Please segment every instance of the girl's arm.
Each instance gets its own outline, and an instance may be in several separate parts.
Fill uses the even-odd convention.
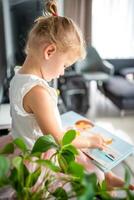
[[[44,134],[52,134],[58,143],[59,142],[61,141],[64,133],[59,123],[55,112],[54,111],[54,106],[52,98],[47,90],[40,86],[36,86],[30,90],[28,94],[26,94],[23,100],[23,105],[25,110],[30,113],[34,113],[35,116],[38,124],[41,130]],[[91,136],[87,138],[81,137],[83,136],[79,136],[73,141],[73,145],[77,147],[78,148],[102,148],[102,142],[99,136]]]

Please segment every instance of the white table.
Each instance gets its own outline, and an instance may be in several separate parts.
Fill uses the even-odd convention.
[[[0,130],[3,129],[10,129],[11,127],[11,122],[10,109],[10,105],[8,104],[1,104],[0,107]]]

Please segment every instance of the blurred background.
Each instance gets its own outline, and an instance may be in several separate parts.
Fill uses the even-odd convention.
[[[65,73],[63,77],[50,83],[54,87],[59,90],[59,99],[58,106],[61,114],[66,112],[72,110],[90,119],[99,125],[110,131],[126,141],[130,143],[134,143],[134,0],[58,0],[59,10],[60,15],[71,17],[79,26],[83,33],[86,43],[87,56],[83,61],[79,61],[73,64]],[[27,35],[34,22],[37,17],[43,15],[44,4],[44,0],[0,0],[0,136],[10,133],[11,123],[9,100],[9,94],[8,92],[10,81],[14,74],[14,68],[17,64],[21,66],[24,61],[25,57],[24,49]],[[129,157],[125,162],[131,167],[134,176],[134,169],[133,167],[134,157]],[[123,176],[124,171],[122,165],[118,165],[114,170],[119,175]]]
[[[61,16],[66,16],[70,17],[78,24],[82,31],[86,42],[87,56],[83,61],[79,61],[72,66],[65,72],[65,75],[58,80],[55,80],[50,84],[60,91],[58,106],[61,114],[70,110],[77,112],[121,136],[130,142],[134,142],[134,1],[132,0],[58,0],[59,12]],[[35,19],[39,16],[43,15],[44,4],[44,0],[0,0],[0,134],[6,134],[10,128],[11,124],[11,121],[9,109],[9,99],[8,90],[10,81],[14,74],[14,67],[17,65],[22,65],[25,58],[24,48],[25,46],[27,34],[32,26]]]

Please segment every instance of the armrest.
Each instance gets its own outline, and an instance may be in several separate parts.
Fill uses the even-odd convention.
[[[108,60],[104,60],[102,61],[105,68],[105,70],[108,74],[113,75],[114,73],[114,65],[107,61]]]

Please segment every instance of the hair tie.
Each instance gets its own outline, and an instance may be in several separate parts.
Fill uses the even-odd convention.
[[[58,16],[57,5],[57,1],[55,0],[46,0],[44,12],[45,15],[48,15],[51,16],[49,15],[54,16]]]
[[[52,2],[52,3],[49,8],[49,9],[51,12],[53,16],[58,16],[56,5],[56,2]]]
[[[52,12],[53,16],[58,16],[58,14],[57,13],[53,13]]]

